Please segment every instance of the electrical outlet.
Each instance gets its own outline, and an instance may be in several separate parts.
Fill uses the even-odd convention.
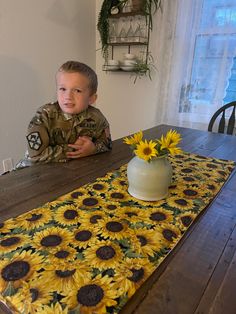
[[[8,159],[4,159],[2,163],[3,163],[3,168],[4,172],[7,172],[13,170],[13,162],[12,158],[6,158]]]

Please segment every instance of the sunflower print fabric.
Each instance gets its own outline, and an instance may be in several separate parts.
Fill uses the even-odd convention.
[[[0,301],[4,302],[14,313],[55,313],[59,314],[74,313],[88,314],[93,313],[118,313],[128,300],[153,272],[178,242],[199,214],[211,201],[219,191],[234,168],[234,162],[204,157],[187,153],[182,153],[170,158],[173,169],[173,178],[168,197],[159,201],[151,202],[137,200],[127,192],[128,185],[126,175],[127,164],[106,175],[55,200],[12,219],[0,223]]]

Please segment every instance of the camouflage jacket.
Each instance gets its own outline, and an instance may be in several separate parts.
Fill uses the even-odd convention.
[[[63,162],[67,161],[66,153],[72,149],[66,144],[73,144],[79,136],[90,136],[96,147],[96,153],[104,152],[111,149],[111,140],[108,122],[99,109],[89,105],[86,110],[78,114],[70,115],[72,114],[63,113],[60,108],[58,102],[55,103],[47,104],[39,108],[36,114],[31,121],[28,128],[27,135],[28,151],[26,155],[28,161],[35,162]]]

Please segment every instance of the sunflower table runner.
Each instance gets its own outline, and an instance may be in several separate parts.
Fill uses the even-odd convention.
[[[0,224],[0,289],[1,295],[0,300],[5,303],[16,313],[118,313],[127,301],[158,266],[180,239],[196,217],[209,203],[215,196],[229,176],[235,166],[234,162],[204,157],[187,153],[183,153],[170,158],[173,168],[173,181],[167,198],[156,202],[140,201],[130,196],[127,191],[126,165],[115,171],[109,173],[105,176],[40,207]]]

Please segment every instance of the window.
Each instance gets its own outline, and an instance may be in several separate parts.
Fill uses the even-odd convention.
[[[189,77],[187,83],[182,85],[180,96],[179,112],[187,112],[195,114],[202,114],[206,113],[210,116],[216,109],[225,103],[236,100],[236,0],[203,0],[199,15],[197,15],[198,20],[194,31],[192,34],[192,55],[189,59],[190,65]]]

